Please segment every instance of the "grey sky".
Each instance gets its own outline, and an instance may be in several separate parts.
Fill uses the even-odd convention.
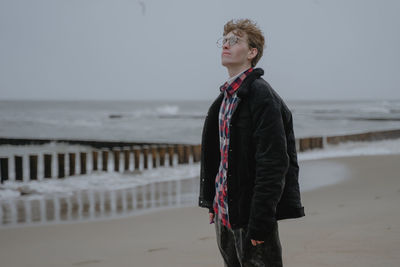
[[[172,99],[212,99],[218,94],[218,87],[227,77],[227,72],[220,64],[220,52],[214,42],[221,36],[224,23],[231,18],[250,18],[257,22],[267,36],[267,46],[263,58],[258,65],[266,71],[264,78],[287,100],[312,99],[400,99],[400,34],[399,1],[391,0],[251,0],[247,1],[231,0],[204,0],[200,1],[180,0],[34,0],[0,0],[0,99],[98,99],[113,100]]]

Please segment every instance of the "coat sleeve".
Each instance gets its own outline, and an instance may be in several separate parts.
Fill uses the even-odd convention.
[[[285,181],[285,177],[289,164],[289,158],[287,152],[287,147],[285,131],[281,111],[281,106],[280,101],[270,96],[266,90],[258,90],[252,98],[250,108],[254,127],[253,136],[253,143],[255,150],[255,177],[248,229],[248,234],[249,238],[261,241],[266,239],[276,221],[276,208],[283,192]]]

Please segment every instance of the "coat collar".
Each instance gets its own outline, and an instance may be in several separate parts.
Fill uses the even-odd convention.
[[[226,91],[231,97],[236,91],[236,90],[240,88],[240,86],[245,79],[253,70],[253,68],[250,68],[236,76],[236,77],[231,83],[227,82],[226,82],[220,87],[220,91],[222,92]]]
[[[255,68],[245,79],[237,90],[237,96],[240,98],[246,98],[248,95],[250,86],[254,80],[260,77],[264,74],[264,70],[261,68]],[[219,109],[222,102],[224,96],[224,92],[220,92],[219,96],[215,99],[214,103],[211,105],[210,109],[211,113],[216,112],[216,115],[219,111]]]
[[[248,74],[248,75],[242,83],[237,92],[237,96],[240,98],[245,98],[248,96],[249,92],[250,86],[253,82],[255,80],[260,77],[264,74],[264,70],[261,68],[255,68],[252,72]]]

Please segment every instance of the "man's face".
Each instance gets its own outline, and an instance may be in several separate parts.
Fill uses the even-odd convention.
[[[253,57],[250,55],[252,54],[249,48],[247,38],[247,34],[243,33],[241,37],[240,37],[232,32],[230,32],[224,37],[225,43],[222,44],[221,61],[222,65],[226,67],[239,67],[244,66],[251,65],[251,61]],[[229,41],[232,36],[231,42]]]

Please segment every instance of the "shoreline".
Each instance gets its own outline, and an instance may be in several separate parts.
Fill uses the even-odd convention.
[[[118,185],[120,183],[126,184],[128,180],[123,173],[119,175],[114,173],[106,174],[102,173],[103,180],[99,181],[98,173],[92,177],[84,175],[85,181],[97,184],[101,184],[104,189],[95,187],[78,190],[72,192],[66,191],[67,195],[61,192],[48,194],[44,192],[42,194],[12,198],[0,198],[0,229],[17,228],[33,226],[40,226],[86,222],[92,222],[131,217],[175,208],[195,206],[197,202],[198,177],[182,179],[170,179],[155,181],[133,187],[111,189],[105,190],[106,187]],[[348,170],[339,164],[335,164],[335,159],[341,159],[357,157],[351,154],[340,156],[334,148],[328,151],[318,150],[307,152],[302,152],[299,157],[300,171],[300,188],[302,193],[342,182],[346,177]],[[58,189],[70,185],[76,187],[76,178],[65,178],[68,180],[58,181],[45,181],[51,191],[56,184]],[[7,189],[18,186],[30,187],[29,191],[35,192],[35,184],[40,185],[39,192],[44,189],[43,183],[27,184],[9,184]],[[335,176],[328,176],[323,179],[318,179],[319,173],[327,170],[336,172]],[[181,166],[186,174],[198,172],[195,166]],[[370,154],[366,153],[362,156],[379,156],[382,151],[376,151],[370,147],[362,147],[363,149],[367,148],[367,152],[373,151],[378,154]],[[171,172],[177,174],[174,169],[167,168],[163,169],[159,168],[156,172],[162,172],[164,176]],[[374,147],[385,144],[386,148],[390,144],[397,149],[390,141],[376,141]],[[320,155],[329,152],[333,152],[324,158]],[[105,178],[109,175],[114,175],[113,179]],[[317,165],[313,165],[313,161],[319,161]],[[346,144],[352,146],[359,144]],[[306,175],[302,174],[306,169]],[[384,155],[394,155],[389,153]]]
[[[399,155],[373,156],[351,157],[306,161],[301,163],[301,175],[319,175],[323,177],[339,175],[336,170],[339,165],[344,171],[338,173],[347,177],[340,182],[302,193],[302,200],[306,214],[304,218],[279,221],[279,229],[283,252],[284,266],[308,267],[325,266],[398,266],[400,256],[397,250],[400,243],[400,209],[398,205],[400,198],[399,166],[400,154]],[[18,266],[46,267],[55,266],[79,266],[83,265],[110,266],[223,266],[215,240],[214,225],[209,225],[207,210],[197,207],[181,207],[135,216],[101,221],[16,228],[0,229],[0,256],[4,265],[9,267]]]

